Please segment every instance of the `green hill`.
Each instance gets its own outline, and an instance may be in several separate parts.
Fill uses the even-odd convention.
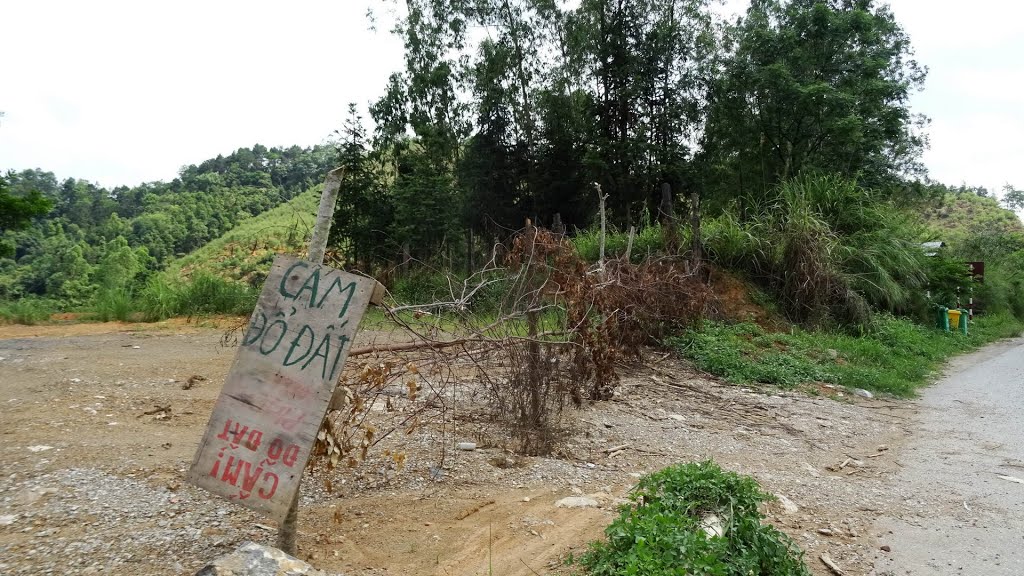
[[[953,193],[947,194],[939,205],[925,210],[923,214],[925,221],[936,233],[936,240],[942,240],[950,244],[960,243],[970,235],[980,233],[991,234],[1024,234],[1024,224],[1015,213],[1001,206],[995,198],[980,196],[967,192],[957,194]]]
[[[163,274],[170,279],[188,278],[198,271],[208,272],[217,276],[258,286],[266,276],[275,254],[284,253],[303,256],[306,252],[316,217],[321,187],[316,186],[298,195],[289,201],[272,209],[247,219],[231,230],[187,255],[171,262]]]

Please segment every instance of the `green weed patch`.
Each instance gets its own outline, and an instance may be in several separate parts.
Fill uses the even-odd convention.
[[[919,387],[931,381],[944,361],[952,356],[971,350],[994,340],[1017,335],[1024,327],[1020,321],[1009,315],[995,315],[980,318],[971,325],[969,335],[947,333],[892,316],[878,316],[869,331],[860,337],[842,333],[795,330],[789,333],[771,333],[751,323],[734,324],[706,323],[701,328],[667,340],[667,344],[692,361],[698,368],[736,384],[772,384],[790,388],[814,381],[908,397]]]
[[[789,538],[770,525],[764,525],[759,505],[773,497],[762,491],[754,479],[723,470],[711,461],[675,465],[642,478],[629,497],[630,504],[622,507],[619,517],[607,527],[605,540],[591,543],[589,550],[573,561],[593,576],[692,574],[735,576],[755,574],[771,574],[775,576],[810,576],[801,551]]]

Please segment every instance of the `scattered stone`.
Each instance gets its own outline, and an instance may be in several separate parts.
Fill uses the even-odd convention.
[[[888,545],[883,545],[879,548],[883,551],[886,552],[891,552],[891,547]]]
[[[870,399],[874,397],[872,393],[864,389],[857,388],[852,390],[853,394],[861,397]]]
[[[229,554],[219,557],[201,569],[195,576],[327,576],[324,572],[316,569],[307,563],[274,548],[257,544],[252,542],[246,542]]]
[[[461,442],[457,444],[457,449],[465,451],[474,451],[477,447],[476,443],[472,442]]]
[[[28,446],[27,449],[32,452],[40,452],[50,450],[54,448],[52,446],[42,445],[35,445],[33,446]]]
[[[776,494],[776,499],[777,498],[782,510],[785,514],[793,514],[799,511],[799,508],[794,502],[784,495],[780,494]]]
[[[839,354],[837,350],[833,349],[827,349],[826,352],[829,357],[834,360],[836,360],[839,356]]]
[[[845,572],[831,559],[830,555],[827,552],[820,555],[820,559],[829,569],[836,576],[845,576]]]
[[[19,504],[28,505],[34,504],[46,496],[52,494],[56,494],[58,490],[52,487],[45,488],[36,486],[38,487],[28,488],[23,490],[17,495],[16,500]]]
[[[524,497],[520,500],[523,502],[530,502],[531,500],[531,498],[527,496],[528,497]]]
[[[584,496],[573,496],[563,498],[557,501],[555,505],[560,508],[584,508],[597,507],[598,503],[595,499]]]
[[[670,414],[666,417],[668,418],[676,421],[680,421],[681,422],[685,420],[684,416],[677,414]]]
[[[833,531],[831,529],[827,528],[820,528],[816,531],[820,534],[824,535],[829,536],[833,535]]]
[[[12,524],[17,520],[18,516],[14,514],[7,514],[3,515],[0,515],[0,526],[8,526]]]

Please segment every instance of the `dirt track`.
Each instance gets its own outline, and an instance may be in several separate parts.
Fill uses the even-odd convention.
[[[755,476],[766,489],[790,498],[800,509],[792,514],[773,504],[769,517],[807,551],[808,564],[817,575],[829,573],[817,558],[825,551],[850,574],[868,574],[890,535],[872,526],[881,513],[911,518],[929,505],[930,495],[893,481],[903,451],[901,440],[913,424],[914,404],[852,398],[822,386],[821,395],[745,389],[717,384],[659,355],[646,364],[627,367],[618,398],[575,413],[576,429],[561,458],[528,458],[512,462],[500,448],[484,446],[473,452],[449,453],[441,469],[425,431],[399,441],[410,457],[400,472],[377,458],[330,478],[334,493],[326,493],[322,475],[304,482],[299,542],[300,554],[322,569],[349,574],[480,574],[523,575],[560,570],[560,560],[600,534],[615,513],[616,502],[642,474],[676,462],[712,457],[725,468]],[[235,352],[219,345],[222,329],[174,323],[161,326],[83,325],[60,327],[0,327],[0,456],[0,574],[192,574],[208,560],[245,540],[273,543],[273,523],[181,482]],[[600,507],[576,509],[555,508],[556,500],[574,494],[593,495]],[[185,391],[181,385],[196,375],[206,378]],[[146,415],[160,405],[170,410]],[[608,448],[629,445],[617,453]]]

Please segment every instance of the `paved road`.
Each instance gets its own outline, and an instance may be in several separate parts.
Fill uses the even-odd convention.
[[[880,519],[874,532],[885,534],[882,540],[893,549],[876,562],[876,574],[909,575],[1024,576],[1024,484],[1002,479],[1000,475],[1024,480],[1024,338],[1001,342],[955,360],[943,380],[923,392],[914,431],[899,461],[903,467],[897,476],[900,492],[920,495],[920,515]]]

